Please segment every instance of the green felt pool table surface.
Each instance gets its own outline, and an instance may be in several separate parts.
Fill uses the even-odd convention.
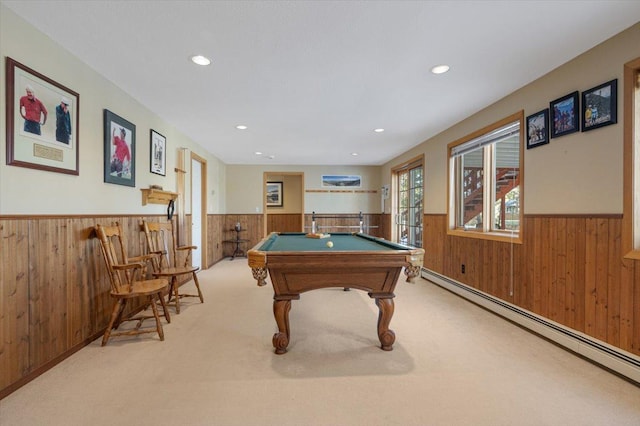
[[[316,251],[371,251],[394,250],[409,250],[409,247],[404,246],[392,243],[388,241],[362,234],[344,233],[332,233],[326,238],[314,238],[308,237],[303,233],[275,233],[270,235],[258,249],[262,251],[271,252],[293,251],[297,252]],[[332,247],[326,246],[329,241],[333,243]]]

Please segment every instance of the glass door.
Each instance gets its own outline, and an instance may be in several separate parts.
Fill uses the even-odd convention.
[[[397,242],[403,244],[414,247],[422,247],[422,229],[423,207],[423,169],[421,163],[395,172],[397,193],[395,220]]]

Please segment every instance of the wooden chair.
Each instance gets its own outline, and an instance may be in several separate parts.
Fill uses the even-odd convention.
[[[161,340],[165,339],[156,301],[159,300],[163,308],[164,317],[170,323],[170,316],[164,300],[164,292],[168,291],[169,281],[165,278],[146,279],[147,263],[153,256],[148,255],[135,257],[128,257],[122,229],[118,222],[110,226],[96,225],[94,229],[101,244],[102,253],[106,264],[111,285],[111,296],[116,300],[109,323],[102,339],[102,346],[106,345],[111,336],[132,335],[157,332]],[[147,298],[153,312],[152,316],[142,314],[131,318],[122,318],[127,301],[141,296]],[[134,329],[112,333],[113,328],[117,329],[123,321],[139,321]],[[143,320],[155,317],[156,328],[142,328]]]
[[[164,277],[170,280],[170,287],[168,299],[170,303],[172,296],[175,298],[176,313],[180,314],[180,298],[187,297],[199,297],[201,303],[204,302],[197,275],[198,267],[191,266],[191,256],[192,250],[197,249],[197,246],[178,246],[173,219],[166,222],[151,222],[143,221],[143,229],[146,237],[149,253],[160,255],[152,260],[153,270],[152,274],[157,277]],[[180,294],[179,289],[178,276],[191,274],[197,289],[198,294]],[[178,259],[179,256],[185,258],[181,263]]]

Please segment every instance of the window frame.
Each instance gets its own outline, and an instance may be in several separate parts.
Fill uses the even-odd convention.
[[[398,235],[397,228],[398,228],[396,218],[399,209],[398,200],[398,196],[400,191],[399,178],[399,174],[418,168],[422,169],[422,204],[421,208],[422,214],[420,218],[421,222],[419,226],[422,237],[421,247],[424,247],[424,208],[425,198],[424,194],[425,188],[425,160],[424,153],[408,160],[399,165],[395,166],[391,169],[391,180],[392,184],[391,195],[391,240],[400,243],[400,236]]]
[[[447,234],[451,235],[474,238],[501,241],[522,244],[524,232],[524,137],[525,130],[524,110],[522,110],[474,132],[447,145],[448,174],[447,203],[447,218],[448,222]],[[458,146],[496,130],[516,121],[519,122],[519,165],[520,185],[519,203],[520,209],[519,216],[520,226],[518,231],[508,230],[492,230],[490,225],[489,229],[475,230],[456,228],[456,218],[458,214],[456,202],[458,196],[459,178],[456,172],[455,164],[456,158],[453,154],[454,147]],[[494,217],[491,213],[492,205],[491,201],[492,197],[491,191],[495,186],[495,176],[493,167],[489,167],[489,159],[484,157],[483,162],[485,195],[483,216]]]
[[[623,217],[622,248],[625,258],[640,260],[640,243],[635,243],[640,240],[640,227],[635,224],[634,218],[640,215],[640,183],[640,172],[636,170],[640,165],[640,160],[635,159],[640,153],[640,128],[636,128],[636,115],[640,113],[636,108],[640,101],[640,88],[636,90],[635,85],[640,79],[640,57],[624,64],[624,81],[623,96],[624,100],[623,157]]]

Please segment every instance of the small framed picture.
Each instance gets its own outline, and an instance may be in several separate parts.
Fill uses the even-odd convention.
[[[136,126],[132,123],[117,115],[110,111],[105,109],[104,112],[104,182],[128,186],[135,187],[135,164]]]
[[[579,111],[579,92],[577,91],[555,100],[550,103],[550,121],[551,131],[550,136],[553,138],[573,133],[579,131],[578,117]]]
[[[150,131],[150,172],[164,176],[166,175],[166,138],[152,129]]]
[[[526,118],[527,134],[527,149],[534,148],[549,143],[549,129],[548,125],[549,121],[549,109],[545,109],[543,110],[531,115]]]
[[[582,93],[582,132],[617,123],[617,79],[615,79],[590,89]]]
[[[266,193],[266,207],[283,207],[283,182],[267,182]]]

